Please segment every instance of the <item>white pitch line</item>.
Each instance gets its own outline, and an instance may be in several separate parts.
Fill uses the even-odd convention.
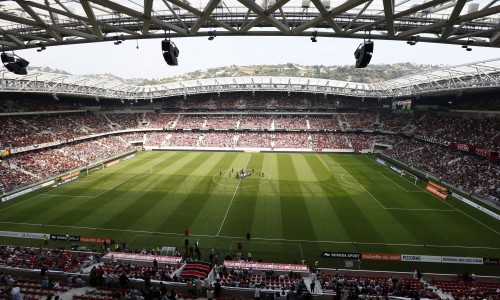
[[[398,184],[397,183],[386,176],[381,172],[380,171],[376,171],[385,178],[393,183],[399,187],[406,192],[423,192],[419,190],[420,191],[409,191]]]
[[[344,175],[348,175],[352,177],[351,175],[346,173],[342,173],[341,176],[342,181],[346,182],[345,183],[350,185],[356,187],[360,188],[360,186],[347,181],[347,180],[344,179]]]
[[[400,243],[388,243],[366,242],[340,241],[334,241],[322,240],[318,241],[312,240],[286,240],[287,242],[308,243],[320,243],[343,244],[352,244],[354,243],[358,245],[372,245],[395,246],[400,246],[423,247],[428,247],[430,246],[444,248],[458,248],[467,249],[471,248],[484,249],[500,250],[500,248],[495,247],[483,246],[470,246],[454,245],[450,246],[446,245],[436,245],[422,244]],[[276,239],[264,238],[252,237],[253,240],[278,241],[283,241],[283,239]],[[242,237],[219,236],[219,238],[237,239]]]
[[[110,188],[95,196],[94,198],[97,198],[102,195],[108,192],[125,183],[131,180],[142,178],[147,176],[151,174],[152,172],[152,168],[161,163],[163,162],[160,162],[156,164],[155,165],[144,170],[140,173],[135,175],[130,178],[125,180]],[[149,170],[149,173],[144,175],[140,177],[136,177],[137,175],[141,175],[141,173]]]
[[[218,237],[224,224],[227,216],[232,204],[238,190],[242,180],[242,178],[240,178],[237,186],[236,187],[232,197],[229,205],[227,209],[224,217],[221,224],[219,229],[217,233],[217,235]],[[244,168],[245,170],[251,158],[251,153]]]
[[[427,208],[429,209],[423,208],[386,208],[386,210],[393,210],[410,211],[433,211],[450,212],[460,212],[459,210],[455,209],[437,209]]]
[[[6,210],[16,206],[24,203],[36,197],[43,196],[43,195],[54,196],[59,196],[61,195],[57,195],[47,194],[50,192],[58,188],[56,187],[48,191],[47,192],[35,195],[27,199],[12,205],[11,205],[8,207],[1,209],[0,208],[0,212],[2,212]],[[103,194],[103,193],[102,193],[97,196],[93,197],[94,196],[67,196],[70,197],[84,197],[95,198]],[[152,172],[152,169],[153,167],[159,164],[160,163],[156,164],[150,168]],[[143,171],[141,172],[143,172],[147,170],[147,169]],[[104,193],[108,191],[110,190],[108,190],[104,192]],[[124,182],[120,183],[120,184],[124,183]],[[78,182],[77,180],[75,183]],[[113,189],[114,187],[110,188]],[[124,181],[126,182],[127,181],[129,180]]]
[[[8,207],[1,209],[0,212],[4,211],[11,208],[24,203],[32,199],[46,194],[47,193],[40,193],[42,194],[38,194],[31,197],[27,199],[12,205],[11,205]],[[54,188],[53,188],[49,191],[48,192],[55,190],[58,187]]]
[[[153,166],[148,169],[144,170],[140,173],[135,175],[128,179],[114,186],[95,196],[74,195],[68,195],[60,194],[62,195],[47,194],[45,195],[54,196],[62,196],[66,197],[83,198],[95,199],[104,194],[115,188],[120,185],[127,182],[128,181],[132,180],[136,180],[147,176],[151,174],[152,172],[152,168],[155,166]],[[135,177],[141,174],[142,172],[150,170],[148,174],[143,174],[142,176],[138,177]]]
[[[95,181],[101,178],[109,175],[112,174],[117,171],[126,167],[126,166],[123,165],[119,168],[115,169],[112,171],[101,175],[95,178],[93,178],[90,180],[81,180],[81,179],[76,181],[76,182],[85,183],[90,183]],[[104,171],[103,169],[102,171]]]
[[[385,209],[387,208],[373,196],[359,181],[355,178],[344,168],[337,162],[338,161],[332,160],[340,167],[352,178],[358,183],[360,187],[364,189],[381,207]]]
[[[92,198],[92,199],[96,197],[92,196],[76,195],[57,194],[50,194],[46,193],[43,195],[46,195],[54,197],[59,197],[57,196],[64,197],[81,198]]]
[[[500,232],[499,232],[485,224],[478,220],[466,213],[452,205],[446,201],[443,200],[435,195],[428,192],[426,193],[428,194],[435,197],[436,198],[442,200],[442,202],[460,212],[476,222],[482,225],[492,231],[498,235],[500,235]],[[426,191],[425,189],[417,185],[421,190]],[[385,168],[390,168],[386,166],[385,166]]]
[[[12,222],[0,222],[0,224],[25,225],[39,227],[42,225],[46,227],[71,228],[80,229],[85,229],[105,231],[112,231],[123,232],[140,233],[164,235],[183,236],[185,235],[182,233],[173,233],[135,230],[125,229],[103,228],[79,226],[56,225]],[[386,243],[364,242],[355,242],[355,244],[362,245],[372,245],[395,246],[427,247],[452,248],[456,248],[467,249],[471,248],[478,249],[483,249],[500,250],[500,247],[478,246],[448,245],[415,244],[395,243]],[[292,240],[286,239],[285,242],[302,243],[319,243],[342,244],[353,244],[353,241],[344,241],[314,240]],[[210,235],[190,234],[190,236],[197,237],[217,238],[236,239],[243,239],[239,236],[216,236]],[[273,241],[277,243],[284,242],[283,238],[279,239],[252,237],[252,240],[269,241]]]
[[[136,234],[130,241],[129,240],[127,244],[129,245],[133,243],[133,242],[137,237],[138,236],[140,235],[138,234]]]

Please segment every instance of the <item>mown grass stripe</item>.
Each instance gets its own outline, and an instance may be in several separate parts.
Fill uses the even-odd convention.
[[[281,206],[281,215],[284,225],[284,234],[283,238],[288,239],[297,239],[301,237],[307,236],[314,232],[314,229],[307,213],[307,206],[305,202],[304,196],[300,187],[297,175],[297,169],[294,165],[293,154],[282,154],[278,160],[279,176],[280,180],[279,183]]]

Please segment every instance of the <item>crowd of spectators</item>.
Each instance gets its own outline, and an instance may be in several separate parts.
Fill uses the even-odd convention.
[[[0,181],[0,187],[5,190],[9,190],[39,181],[43,179],[52,177],[60,174],[110,157],[127,151],[132,149],[130,145],[122,141],[119,136],[108,136],[80,142],[73,142],[53,148],[47,148],[14,154],[5,159],[0,169],[0,173],[5,174],[8,179]]]
[[[123,142],[127,144],[137,142],[143,142],[144,140],[144,133],[140,132],[141,133],[133,133],[123,134],[119,135],[119,137]]]
[[[436,292],[426,284],[424,284],[417,279],[407,279],[391,277],[387,278],[381,277],[346,276],[341,273],[331,274],[323,274],[318,276],[322,289],[334,291],[338,295],[342,295],[341,299],[359,299],[360,296],[364,299],[379,299],[393,297],[404,297],[414,299],[427,298],[432,299],[439,298]]]
[[[416,113],[411,113],[408,111],[395,111],[397,112],[384,113],[380,113],[378,120],[379,129],[383,131],[388,131],[397,133],[402,132],[410,132],[412,128],[417,121],[417,117],[421,115]]]
[[[72,103],[53,101],[41,101],[38,99],[22,98],[24,99],[11,99],[0,103],[0,112],[22,112],[45,111],[57,111],[72,110],[76,110],[80,109],[80,105],[77,103]]]
[[[100,256],[96,254],[90,254],[88,253],[46,248],[35,248],[19,246],[0,245],[0,264],[3,264],[9,267],[27,269],[36,269],[48,271],[79,272],[85,268],[100,260]]]
[[[107,112],[106,117],[110,120],[114,130],[118,130],[135,129],[139,127],[142,122],[143,113],[115,113],[111,114]]]
[[[349,140],[343,135],[338,134],[316,133],[311,134],[314,148],[318,150],[323,149],[350,149]]]
[[[13,189],[18,186],[25,186],[33,182],[34,178],[30,175],[25,173],[20,169],[12,168],[8,166],[0,164],[0,178],[3,178],[0,181],[0,191],[9,191]]]
[[[318,116],[312,115],[310,116],[309,117],[309,125],[310,129],[315,130],[341,130],[338,115],[330,115]]]
[[[350,129],[353,130],[373,130],[374,128],[374,124],[378,118],[378,114],[374,113],[359,113],[355,114],[345,114],[344,116],[346,119]]]
[[[273,148],[284,149],[302,149],[304,148],[311,149],[311,144],[309,138],[309,134],[303,133],[294,132],[290,133],[282,133],[281,132],[273,134],[274,146]]]
[[[259,129],[261,130],[265,129],[269,129],[272,121],[270,117],[266,116],[240,116],[239,121],[239,125],[238,129]]]
[[[297,108],[306,107],[308,103],[302,94],[292,94],[274,93],[272,96],[273,100],[272,98],[270,105],[271,107],[282,108]]]
[[[496,162],[490,162],[487,157],[481,157],[454,150],[448,147],[423,141],[415,138],[411,139],[403,139],[398,144],[387,151],[387,154],[415,168],[443,179],[445,181],[469,193],[475,193],[494,200],[500,205],[500,165]]]
[[[182,104],[182,108],[209,108],[209,99],[203,97],[203,98],[192,96],[191,96],[188,98],[183,100]]]
[[[226,148],[230,148],[234,147],[234,133],[218,132],[208,132],[203,134],[203,138],[200,142],[199,146],[202,147],[213,147]]]
[[[181,115],[178,119],[176,124],[176,128],[181,129],[200,129],[204,127],[206,122],[206,120],[203,116],[195,115]]]
[[[0,116],[0,129],[3,133],[0,137],[0,148],[12,148],[43,144],[51,142],[67,142],[79,137],[125,129],[163,128],[180,129],[242,129],[263,130],[267,129],[286,130],[379,130],[397,133],[403,132],[411,134],[425,140],[446,145],[457,143],[471,145],[483,149],[495,151],[500,150],[500,122],[494,118],[485,118],[481,119],[439,115],[427,113],[352,113],[346,114],[342,113],[327,115],[240,115],[224,114],[197,116],[181,114],[163,114],[150,112],[145,114],[139,113],[100,114],[88,113],[52,114],[9,116]]]
[[[479,148],[500,151],[500,123],[498,118],[484,118],[480,119],[457,116],[440,115],[428,113],[424,115],[415,123],[416,127],[414,134],[423,139],[443,144],[457,143],[464,144],[471,144]]]
[[[274,124],[274,128],[275,130],[284,129],[292,129],[290,130],[296,129],[303,130],[308,129],[306,117],[305,119],[303,116],[295,116],[292,115],[288,116],[276,116],[273,118]]]
[[[147,112],[145,115],[145,120],[148,124],[149,129],[150,128],[167,128],[178,116],[179,115],[173,114],[169,114],[157,113]]]
[[[145,134],[147,135],[146,136],[144,144],[146,146],[152,146],[159,147],[165,143],[166,142],[167,134],[164,132],[149,132]]]
[[[261,94],[256,94],[254,99],[245,99],[245,107],[248,108],[268,108],[270,103],[270,98],[261,96]]]
[[[275,290],[279,291],[284,290],[307,290],[304,280],[301,274],[292,272],[287,273],[283,272],[281,273],[270,271],[265,272],[261,271],[253,271],[252,269],[238,268],[234,268],[228,269],[224,266],[215,266],[213,270],[214,270],[216,280],[219,280],[222,286],[246,288],[254,288],[259,287],[268,290]]]
[[[236,146],[239,147],[263,148],[271,148],[272,134],[268,133],[248,132],[244,132],[246,133],[239,133],[237,137],[237,141]]]
[[[236,128],[238,120],[238,116],[232,115],[208,115],[207,118],[207,122],[205,128],[206,129],[232,129]]]
[[[200,139],[203,135],[200,133],[178,132],[173,132],[167,142],[168,147],[169,146],[184,147],[198,147],[199,145]]]
[[[176,267],[167,265],[163,266],[139,265],[128,262],[119,262],[115,263],[107,262],[96,267],[97,279],[98,282],[106,282],[109,287],[120,287],[108,284],[115,282],[115,283],[119,282],[119,277],[124,273],[128,278],[139,279],[143,279],[163,281],[179,281],[176,274],[177,269]],[[109,277],[112,277],[111,281]]]

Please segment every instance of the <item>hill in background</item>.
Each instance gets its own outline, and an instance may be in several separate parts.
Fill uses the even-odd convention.
[[[427,71],[443,67],[442,65],[431,65],[407,63],[389,64],[374,64],[364,69],[356,69],[352,65],[332,66],[317,65],[313,66],[306,66],[290,63],[285,64],[267,65],[236,66],[236,65],[194,71],[179,76],[153,79],[136,78],[130,79],[124,79],[112,74],[91,74],[83,76],[102,80],[115,81],[135,85],[153,85],[185,80],[190,80],[221,77],[262,76],[279,76],[316,78],[365,83],[376,83],[413,74],[421,73]],[[51,69],[47,67],[34,67],[29,70],[65,74],[70,74],[63,70]]]
[[[357,69],[350,65],[334,66],[314,65],[316,66],[306,66],[289,63],[287,64],[271,65],[233,66],[214,68],[190,72],[180,76],[158,79],[145,80],[135,79],[125,80],[129,83],[133,83],[139,85],[149,85],[160,84],[177,81],[221,77],[258,76],[277,76],[306,77],[365,83],[373,83],[380,82],[413,74],[420,73],[434,69],[444,67],[436,65],[428,65],[408,63],[390,64],[374,64],[364,69]]]

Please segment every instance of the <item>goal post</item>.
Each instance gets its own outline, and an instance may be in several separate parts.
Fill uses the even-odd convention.
[[[105,167],[104,163],[100,162],[102,163],[95,164],[97,165],[88,166],[85,168],[85,172],[87,176],[88,176],[93,173],[104,169]]]
[[[400,176],[404,178],[404,177],[408,177],[409,179],[407,180],[411,180],[416,186],[418,182],[418,177],[415,175],[403,170],[401,170],[400,175]]]

